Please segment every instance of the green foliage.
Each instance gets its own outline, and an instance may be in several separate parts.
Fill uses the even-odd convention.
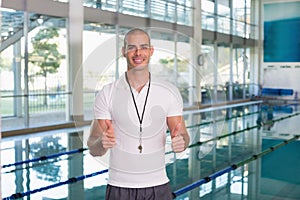
[[[177,58],[177,68],[178,72],[187,72],[188,70],[188,60],[185,59],[183,60],[179,58]],[[163,58],[159,60],[160,63],[166,67],[170,69],[173,69],[175,63],[175,59],[173,58]]]
[[[65,58],[65,56],[61,54],[58,50],[58,41],[57,39],[59,35],[58,30],[57,28],[53,27],[49,28],[45,28],[40,30],[32,40],[33,51],[29,54],[29,62],[33,64],[34,66],[40,68],[37,70],[33,70],[37,72],[36,73],[32,75],[41,75],[45,77],[46,78],[48,73],[56,73],[61,63],[61,59]]]
[[[29,62],[33,64],[34,66],[29,77],[31,81],[34,81],[33,77],[40,75],[44,77],[44,85],[45,95],[47,92],[47,77],[48,73],[57,73],[61,63],[61,59],[65,59],[65,56],[61,54],[58,50],[58,41],[59,33],[57,28],[53,27],[47,27],[39,30],[37,34],[32,38],[31,42],[33,47],[33,51],[29,55]],[[47,105],[47,100],[46,95],[44,99],[44,104]]]

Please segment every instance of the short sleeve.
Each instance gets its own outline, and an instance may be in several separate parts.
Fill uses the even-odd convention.
[[[177,87],[173,86],[169,89],[170,95],[169,108],[167,114],[168,117],[173,116],[179,116],[183,115],[183,103],[181,95]]]
[[[108,86],[104,86],[103,89],[99,91],[96,95],[95,101],[94,104],[94,118],[97,119],[111,119],[110,106],[110,92],[112,85],[106,85]]]

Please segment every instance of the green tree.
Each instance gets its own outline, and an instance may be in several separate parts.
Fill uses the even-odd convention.
[[[45,94],[47,93],[47,78],[48,74],[53,73],[57,73],[61,63],[61,59],[65,59],[65,56],[61,54],[58,50],[58,46],[59,40],[58,42],[59,33],[57,28],[53,27],[46,27],[39,30],[37,34],[32,38],[31,43],[32,41],[33,51],[29,55],[29,62],[33,64],[36,67],[33,74],[30,76],[44,76],[44,90]],[[44,105],[47,106],[47,96],[45,95],[44,98]]]

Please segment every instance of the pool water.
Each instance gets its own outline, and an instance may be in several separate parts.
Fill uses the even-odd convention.
[[[292,110],[276,110],[271,107],[259,105],[243,105],[237,107],[217,108],[213,110],[185,112],[185,117],[191,140],[190,146],[185,152],[178,154],[171,153],[170,136],[167,137],[166,152],[166,167],[172,188],[177,200],[190,199],[215,199],[219,200],[232,199],[264,200],[279,199],[293,200],[300,199],[300,141],[297,137],[300,133],[300,116],[295,105]],[[82,127],[75,129],[66,129],[8,138],[3,138],[1,143],[2,187],[2,198],[24,196],[24,199],[89,199],[104,199],[106,185],[107,181],[108,155],[100,158],[95,158],[88,154],[86,142],[89,132],[89,127]]]

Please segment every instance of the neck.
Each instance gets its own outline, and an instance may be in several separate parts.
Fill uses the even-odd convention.
[[[141,90],[145,85],[148,82],[149,78],[149,72],[148,70],[138,71],[133,70],[129,70],[128,72],[127,70],[127,75],[130,86],[132,87],[139,92],[141,91]]]

